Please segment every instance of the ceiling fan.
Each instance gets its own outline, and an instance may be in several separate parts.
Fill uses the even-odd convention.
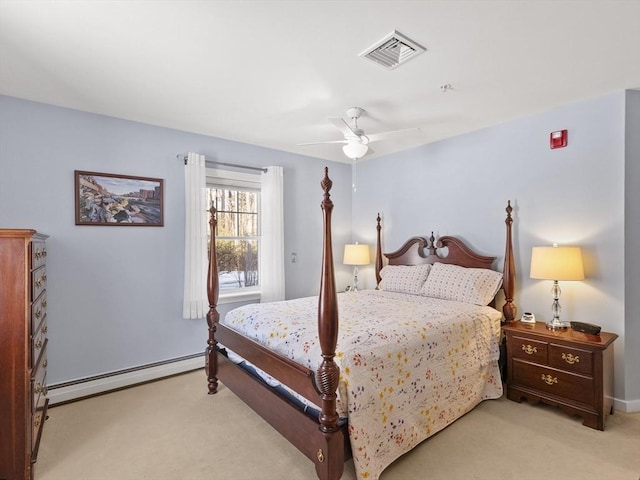
[[[369,144],[378,141],[386,139],[394,136],[421,132],[420,128],[412,128],[378,133],[369,135],[365,135],[364,131],[358,127],[358,120],[365,110],[359,107],[352,107],[346,110],[347,115],[352,121],[353,125],[349,125],[342,117],[329,117],[329,120],[344,134],[344,140],[338,140],[297,144],[301,146],[338,143],[336,144],[344,144],[343,151],[348,158],[355,160],[362,158],[370,149]]]

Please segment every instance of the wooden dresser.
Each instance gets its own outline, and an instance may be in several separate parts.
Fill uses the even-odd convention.
[[[595,429],[604,430],[606,416],[612,412],[613,397],[613,343],[618,335],[612,333],[602,332],[598,335],[591,335],[575,331],[570,328],[563,330],[549,330],[544,323],[527,324],[518,321],[503,326],[507,341],[507,398],[520,402],[523,398],[533,403],[543,402],[558,407],[568,414],[581,416],[585,425]]]
[[[48,404],[46,382],[47,352],[47,309],[46,236],[33,230],[19,229],[0,229],[0,480],[29,480],[33,478],[33,463],[35,462]]]

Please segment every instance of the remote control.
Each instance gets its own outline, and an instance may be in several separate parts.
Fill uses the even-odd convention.
[[[599,335],[601,330],[600,326],[588,323],[571,321],[570,324],[573,330],[589,334],[595,335]]]

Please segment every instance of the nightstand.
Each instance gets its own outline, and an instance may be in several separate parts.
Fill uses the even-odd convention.
[[[568,414],[582,417],[584,425],[604,431],[605,417],[612,412],[613,376],[613,343],[618,335],[601,331],[599,336],[578,332],[569,328],[565,330],[549,330],[544,323],[527,324],[517,321],[503,326],[507,341],[507,397],[511,400],[519,402],[525,399],[531,403],[541,402],[558,407]]]

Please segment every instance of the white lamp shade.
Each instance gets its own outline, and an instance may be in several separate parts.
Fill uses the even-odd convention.
[[[345,245],[343,261],[344,265],[367,265],[370,263],[369,246],[365,244],[348,244]]]
[[[532,251],[530,277],[536,279],[569,281],[574,280],[584,280],[584,273],[581,250],[579,247],[559,246],[547,246],[545,247],[533,247]]]
[[[351,141],[343,146],[343,151],[348,158],[353,159],[357,159],[362,158],[366,154],[368,150],[368,146],[357,141]]]

